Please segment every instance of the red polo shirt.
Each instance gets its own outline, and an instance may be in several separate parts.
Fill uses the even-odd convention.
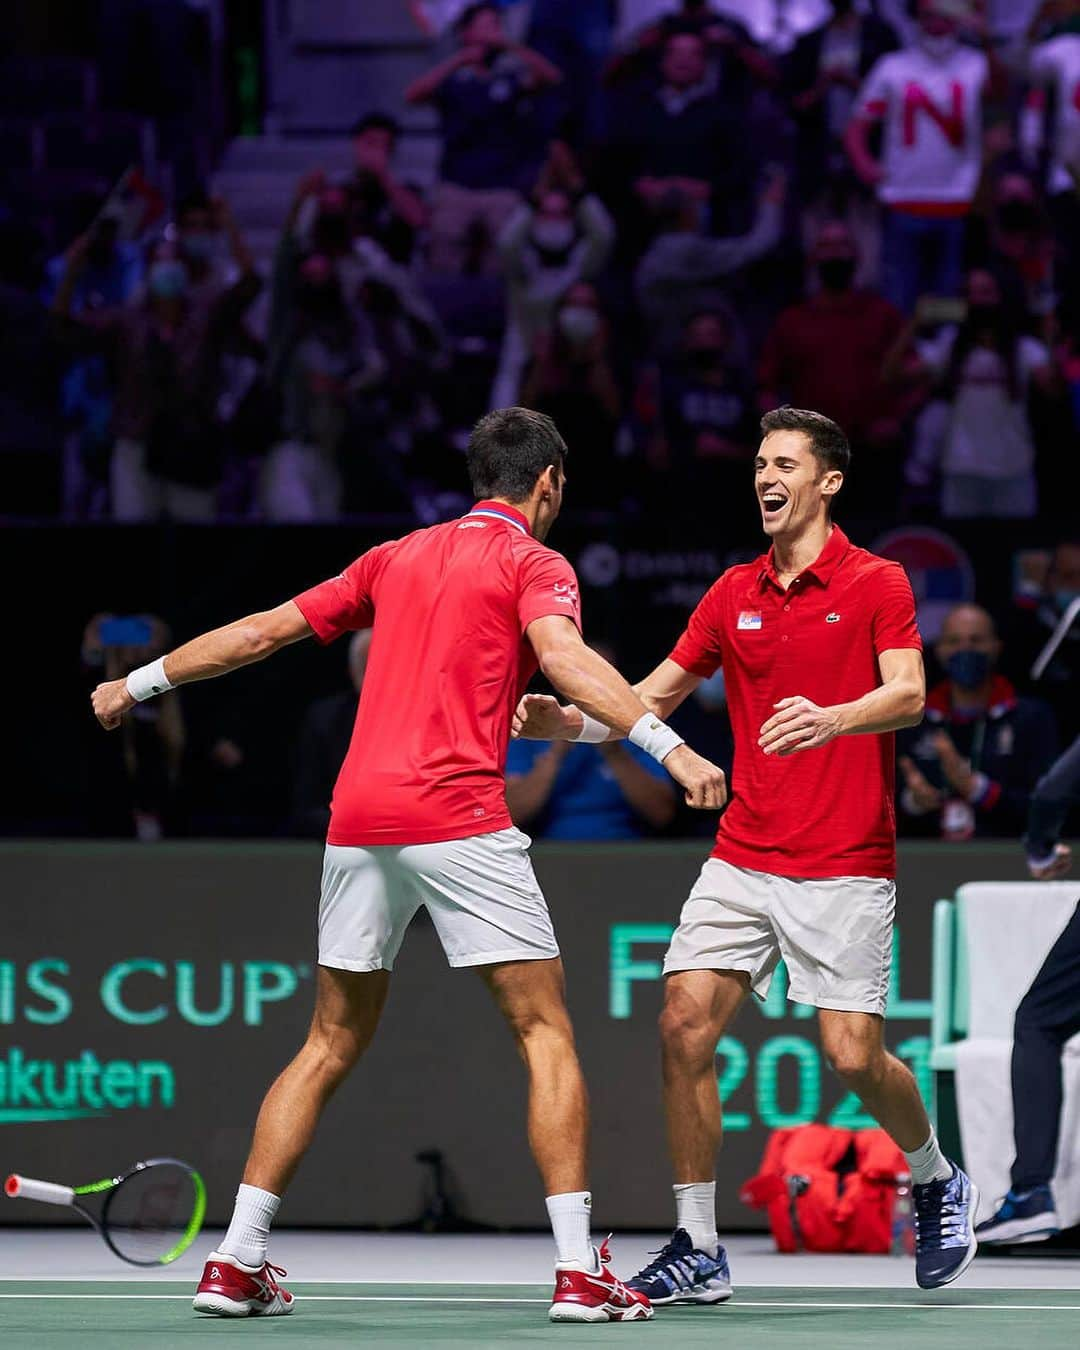
[[[567,560],[531,536],[525,515],[502,502],[482,501],[466,516],[375,547],[339,574],[294,598],[320,642],[327,642],[347,631],[374,627],[368,662],[352,738],[333,793],[328,843],[343,846],[397,845],[443,841],[500,830],[512,825],[505,801],[504,770],[513,710],[538,664],[525,630],[534,620],[547,615],[564,615],[581,628],[576,575]]]
[[[911,587],[901,566],[854,546],[835,525],[820,556],[784,591],[777,578],[772,553],[726,571],[700,601],[669,658],[689,672],[706,678],[723,665],[735,746],[730,805],[721,817],[713,857],[760,871],[796,878],[895,876],[894,734],[843,735],[822,747],[784,757],[766,756],[757,744],[761,727],[784,697],[803,696],[822,706],[854,701],[882,683],[876,658],[887,649],[921,648]]]

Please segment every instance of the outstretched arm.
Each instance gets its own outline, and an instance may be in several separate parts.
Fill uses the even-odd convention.
[[[551,696],[526,694],[520,703],[514,717],[514,736],[527,739],[574,740],[580,736],[584,725],[583,711],[573,704],[561,705]],[[701,677],[687,671],[670,659],[665,659],[643,680],[631,689],[646,710],[663,720],[680,706],[701,681]],[[621,740],[625,734],[612,729],[608,741]]]
[[[572,620],[561,615],[549,615],[532,621],[525,630],[542,670],[556,690],[574,703],[579,732],[584,725],[583,713],[615,731],[621,738],[636,729],[633,739],[659,759],[673,778],[685,788],[688,805],[705,809],[718,809],[726,799],[725,776],[720,769],[698,756],[649,713],[649,709],[617,671],[599,655],[586,646]],[[667,753],[652,751],[650,738],[660,738],[677,742]]]
[[[313,630],[295,603],[290,600],[272,610],[252,615],[195,638],[165,656],[162,661],[122,679],[101,683],[94,691],[91,699],[94,713],[103,728],[111,730],[119,726],[123,714],[138,701],[129,687],[134,681],[137,693],[142,689],[138,676],[146,672],[147,681],[152,680],[155,665],[164,679],[161,691],[181,684],[215,677],[263,659],[285,646],[311,635]]]

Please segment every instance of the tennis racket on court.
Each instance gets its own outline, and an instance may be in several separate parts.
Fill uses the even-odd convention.
[[[122,1175],[74,1187],[12,1174],[5,1180],[4,1191],[10,1197],[74,1208],[94,1226],[112,1252],[121,1259],[139,1267],[172,1263],[189,1248],[201,1229],[206,1210],[206,1189],[200,1174],[184,1162],[170,1158],[157,1158],[139,1162]],[[82,1201],[95,1196],[104,1197],[99,1213],[92,1212]]]

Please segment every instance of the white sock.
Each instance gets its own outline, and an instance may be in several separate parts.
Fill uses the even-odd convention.
[[[269,1230],[280,1203],[280,1197],[254,1186],[241,1184],[238,1190],[232,1218],[225,1236],[219,1246],[219,1251],[233,1256],[244,1265],[261,1268],[266,1259]]]
[[[715,1257],[718,1251],[719,1243],[715,1214],[715,1181],[678,1184],[673,1186],[676,1206],[676,1227],[684,1229],[689,1235],[695,1248]]]
[[[913,1152],[905,1152],[904,1156],[910,1169],[913,1182],[919,1186],[936,1180],[948,1179],[952,1174],[952,1166],[941,1150],[933,1128],[929,1137],[925,1144]]]
[[[546,1202],[556,1244],[558,1261],[580,1263],[591,1269],[596,1265],[590,1236],[591,1198],[590,1192],[575,1192],[548,1196]]]

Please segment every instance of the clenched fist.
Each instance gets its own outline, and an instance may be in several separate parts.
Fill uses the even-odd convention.
[[[704,810],[719,810],[727,801],[726,777],[723,771],[684,744],[677,747],[663,759],[663,766],[677,783],[684,788],[686,802],[692,808]]]
[[[123,713],[134,706],[135,700],[128,691],[125,678],[98,684],[91,697],[94,714],[102,727],[108,731],[117,728],[120,724]]]

